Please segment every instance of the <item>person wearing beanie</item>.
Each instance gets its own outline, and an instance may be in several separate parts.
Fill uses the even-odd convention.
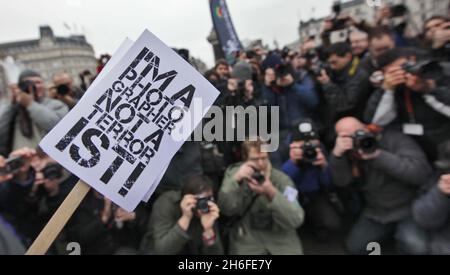
[[[61,102],[47,97],[44,81],[39,73],[31,70],[25,70],[20,74],[17,85],[11,85],[10,103],[3,105],[0,109],[0,155],[8,155],[12,151],[25,147],[36,148],[42,138],[67,114],[68,110],[67,106]]]

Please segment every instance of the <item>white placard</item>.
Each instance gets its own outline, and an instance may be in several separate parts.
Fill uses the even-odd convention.
[[[149,198],[149,192],[153,193],[170,161],[204,116],[219,94],[215,88],[184,60],[151,33],[147,29],[116,64],[111,65],[111,69],[105,73],[76,106],[42,141],[40,145],[48,154],[66,168],[116,204],[128,211],[132,212],[143,198]]]

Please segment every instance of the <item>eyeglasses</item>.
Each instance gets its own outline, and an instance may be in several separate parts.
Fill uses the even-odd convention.
[[[262,161],[268,161],[269,159],[269,157],[265,156],[267,157],[253,158],[249,158],[249,161],[255,162]]]

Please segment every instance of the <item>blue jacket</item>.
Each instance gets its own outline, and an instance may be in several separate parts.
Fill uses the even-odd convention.
[[[322,170],[316,167],[312,167],[304,170],[295,164],[292,160],[288,160],[288,161],[284,163],[281,170],[285,173],[292,179],[296,186],[299,192],[304,194],[311,193],[319,191],[321,186],[331,186],[331,176],[330,169],[327,167],[326,169]]]
[[[284,89],[280,92],[273,91],[270,87],[262,86],[262,96],[269,106],[280,106],[280,130],[289,130],[293,122],[300,119],[311,118],[319,103],[319,97],[315,89],[314,83],[311,77],[305,76],[301,83],[297,82],[290,87]]]

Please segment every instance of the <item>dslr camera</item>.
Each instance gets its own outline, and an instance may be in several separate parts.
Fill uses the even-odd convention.
[[[298,125],[298,129],[295,129],[293,139],[296,141],[305,141],[301,148],[303,152],[303,161],[307,163],[314,163],[317,159],[317,150],[320,146],[311,142],[311,140],[318,139],[318,135],[313,129],[312,123],[308,122],[303,122]]]
[[[435,80],[438,84],[445,85],[445,83],[448,83],[448,77],[450,77],[450,62],[442,62],[428,59],[417,62],[410,61],[402,65],[402,69],[406,72],[411,74],[416,75],[424,79],[431,80]]]
[[[259,171],[255,171],[252,176],[252,178],[258,182],[258,184],[262,185],[264,183],[265,179],[264,175]]]
[[[37,94],[36,93],[37,89],[34,83],[35,82],[33,82],[29,80],[26,80],[19,82],[18,86],[20,90],[28,94],[30,94],[30,90],[33,95]]]
[[[354,146],[354,150],[359,151],[360,149],[363,153],[367,154],[371,154],[375,152],[379,147],[378,139],[377,135],[374,134],[370,132],[367,132],[363,130],[358,130],[353,136]]]
[[[56,87],[56,88],[58,95],[64,96],[68,94],[69,94],[70,90],[71,90],[69,86],[65,84],[62,84]]]
[[[24,158],[22,157],[12,157],[8,159],[7,159],[4,167],[0,168],[0,174],[1,176],[10,174],[14,174],[18,172],[21,167],[25,164]]]

